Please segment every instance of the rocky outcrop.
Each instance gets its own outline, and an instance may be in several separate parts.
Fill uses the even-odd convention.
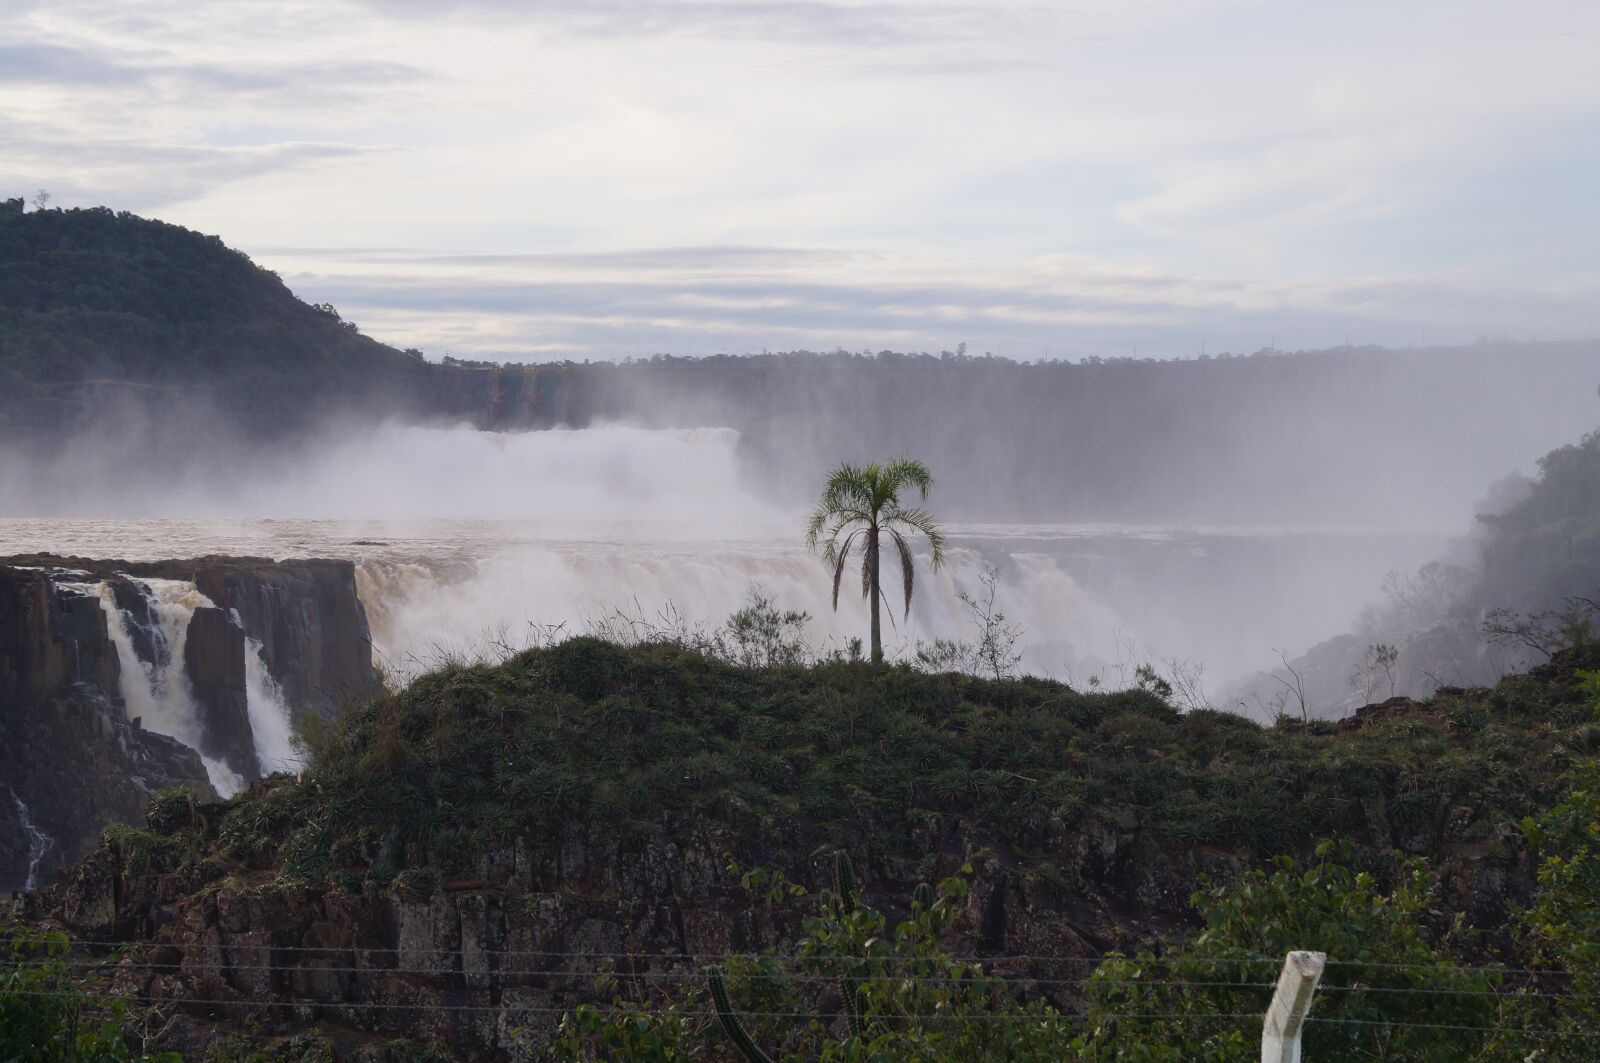
[[[249,714],[245,663],[246,641],[244,632],[231,622],[227,613],[215,607],[196,608],[188,626],[184,650],[184,666],[200,715],[199,752],[220,759],[244,779],[253,779],[258,775]]]
[[[246,781],[258,777],[247,677],[247,656],[259,644],[263,662],[290,712],[327,714],[370,693],[374,680],[365,614],[357,597],[353,566],[347,562],[221,558],[135,563],[36,555],[0,560],[0,890],[49,881],[60,866],[83,856],[108,822],[139,822],[150,794],[166,785],[184,785],[207,797],[216,796],[201,754]],[[129,681],[146,685],[171,668],[181,669],[196,719],[178,734],[195,747],[150,729],[174,724],[144,718],[123,696]],[[165,632],[148,580],[190,583],[214,604],[195,606],[186,623]],[[113,637],[108,614],[119,620],[120,645]],[[49,837],[48,850],[39,856],[37,833]]]
[[[354,565],[350,561],[315,559],[277,562],[250,558],[209,558],[193,564],[191,577],[202,594],[237,618],[244,633],[261,645],[264,662],[292,707],[299,712],[312,711],[326,716],[371,694],[374,681],[370,635],[365,611],[356,591]]]
[[[91,694],[48,699],[23,717],[1,709],[0,776],[6,783],[0,790],[0,892],[49,882],[93,847],[107,823],[140,821],[152,792],[180,785],[208,798],[216,796],[198,754],[177,740],[149,731],[123,719],[119,708]],[[49,840],[37,853],[29,827]]]
[[[399,892],[290,894],[215,863],[164,874],[129,874],[126,859],[111,846],[98,851],[42,904],[81,938],[150,941],[152,963],[128,963],[118,975],[117,991],[143,998],[203,999],[219,1003],[207,1010],[229,1022],[318,1022],[444,1044],[463,1056],[533,1049],[544,1042],[566,1008],[596,999],[595,978],[609,971],[643,994],[698,976],[705,956],[792,946],[830,873],[827,853],[785,873],[813,890],[813,898],[775,904],[739,887],[725,855],[738,838],[700,830],[626,847],[604,837],[567,845],[560,853],[502,852],[485,861],[486,878],[445,884],[429,897]],[[990,931],[984,951],[1060,957],[1009,972],[1023,979],[1064,979],[1080,972],[1078,961],[1105,948],[1074,927],[1075,916],[1090,922],[1089,935],[1107,934],[1116,918],[1105,911],[1106,882],[1072,914],[1030,888],[1020,870],[986,855],[977,838],[954,831],[941,864],[952,871],[967,859],[980,868],[966,918]],[[881,856],[864,867],[866,899],[902,919],[918,864]]]
[[[12,567],[0,565],[0,706],[32,703],[77,683],[109,691],[116,690],[119,673],[118,659],[108,640],[100,608],[94,600],[81,592],[58,592],[57,583],[78,580],[81,574],[54,567]]]

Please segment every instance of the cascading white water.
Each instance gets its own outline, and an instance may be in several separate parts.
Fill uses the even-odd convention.
[[[30,811],[15,790],[11,788],[11,794],[18,819],[29,840],[29,859],[24,888],[31,891],[37,888],[39,867],[44,857],[53,845],[53,839],[32,821]]]
[[[823,652],[867,633],[866,611],[852,575],[834,613],[829,571],[800,545],[803,497],[784,506],[745,489],[736,433],[727,429],[653,430],[613,425],[507,435],[470,430],[390,426],[329,436],[312,462],[270,453],[231,470],[227,485],[174,482],[169,492],[95,493],[93,512],[120,520],[0,522],[0,535],[23,550],[154,559],[206,554],[351,558],[382,663],[408,674],[444,655],[527,641],[531,623],[565,623],[567,632],[582,632],[588,619],[620,609],[652,614],[670,601],[689,622],[715,626],[747,602],[751,583],[762,584],[780,608],[806,610],[813,616],[807,638]],[[996,605],[1021,628],[1022,669],[1072,680],[1117,683],[1140,661],[1200,660],[1217,680],[1273,664],[1270,646],[1304,647],[1338,633],[1390,568],[1411,568],[1439,554],[1442,541],[1320,534],[1304,529],[1184,529],[1070,525],[972,525],[947,529],[955,546],[944,572],[933,574],[921,556],[912,617],[884,626],[886,649],[902,652],[938,638],[974,639],[975,631],[954,592],[978,593],[985,563],[1002,569]],[[891,556],[886,591],[893,600],[899,570]],[[269,716],[262,719],[263,746],[272,747]],[[939,485],[928,506],[942,514]],[[127,519],[155,514],[184,519]]]
[[[147,600],[156,625],[151,634],[158,647],[154,660],[147,660],[137,652],[127,616],[118,606],[109,583],[66,585],[93,595],[99,602],[120,662],[120,691],[128,718],[139,718],[145,728],[174,738],[199,751],[202,728],[198,706],[183,663],[189,624],[196,610],[214,604],[189,581],[142,579],[135,582],[147,590]],[[293,749],[290,716],[281,692],[262,661],[260,643],[248,638],[245,662],[247,706],[254,746],[261,771],[294,770],[299,762]],[[242,790],[245,780],[221,759],[200,754],[212,787],[224,797]]]
[[[295,748],[291,713],[286,705],[280,685],[272,677],[265,664],[262,645],[257,639],[247,638],[245,662],[248,713],[259,770],[264,775],[282,771],[296,772],[304,765],[304,758]]]
[[[804,635],[816,650],[841,649],[867,632],[868,616],[853,569],[833,610],[831,574],[818,558],[800,547],[764,541],[652,544],[584,541],[503,546],[471,567],[371,560],[358,567],[358,584],[373,630],[374,645],[383,664],[404,677],[451,656],[471,656],[524,644],[549,624],[573,635],[618,610],[652,619],[670,609],[690,624],[715,626],[749,602],[753,586],[763,588],[780,608],[805,610],[811,616]],[[1024,630],[1018,645],[1028,669],[1039,674],[1064,674],[1079,658],[1111,652],[1115,620],[1048,557],[1019,553],[1008,556],[997,590],[996,606]],[[892,654],[908,654],[934,639],[973,640],[975,629],[956,592],[978,593],[987,560],[971,549],[951,549],[940,572],[931,572],[927,556],[917,557],[918,577],[910,618],[901,617],[897,568],[886,570],[885,647]]]
[[[183,662],[189,623],[196,608],[212,604],[190,582],[150,579],[137,582],[150,592],[147,600],[156,623],[154,634],[159,643],[155,661],[146,661],[136,650],[127,617],[118,606],[110,585],[102,582],[85,587],[97,597],[107,621],[109,634],[119,656],[120,691],[128,718],[139,718],[146,729],[172,737],[199,751],[201,731],[199,712]],[[229,796],[243,788],[244,780],[221,759],[200,754],[212,787],[222,796]]]
[[[824,653],[867,633],[867,611],[852,574],[834,611],[829,570],[799,543],[803,517],[754,496],[741,482],[738,434],[729,429],[649,430],[620,425],[514,434],[390,425],[366,435],[332,437],[309,467],[241,469],[234,495],[164,500],[188,511],[317,517],[317,523],[275,520],[151,527],[153,557],[174,552],[352,557],[381,662],[403,674],[417,672],[441,656],[527,642],[531,624],[565,624],[569,634],[618,609],[652,615],[670,605],[691,624],[715,626],[748,602],[752,585],[761,584],[780,608],[806,610],[812,618],[805,635]],[[910,618],[884,618],[885,648],[906,654],[920,641],[974,637],[956,590],[976,592],[987,561],[1002,564],[997,605],[1023,630],[1024,667],[1047,674],[1062,674],[1086,656],[1109,654],[1116,621],[1050,558],[1029,553],[1014,549],[952,549],[943,572],[933,573],[919,556],[918,588]],[[250,701],[263,757],[285,757],[270,688],[253,683]],[[136,526],[123,523],[114,544],[73,543],[76,550],[127,555],[139,548]],[[884,587],[892,602],[900,575],[891,558]]]

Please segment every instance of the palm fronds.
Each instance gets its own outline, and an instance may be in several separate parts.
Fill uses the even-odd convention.
[[[823,560],[833,568],[832,604],[836,611],[843,572],[856,539],[865,532],[861,573],[863,597],[867,599],[873,615],[873,660],[882,660],[882,651],[878,629],[879,601],[887,602],[881,588],[881,534],[886,530],[893,539],[902,573],[903,591],[903,615],[908,619],[915,581],[913,553],[902,529],[923,533],[930,543],[932,567],[937,571],[944,559],[944,537],[925,508],[905,505],[900,495],[915,491],[919,501],[926,499],[933,482],[932,474],[922,462],[901,458],[884,465],[873,463],[860,468],[843,462],[832,470],[806,527],[806,542],[811,549],[821,548]]]

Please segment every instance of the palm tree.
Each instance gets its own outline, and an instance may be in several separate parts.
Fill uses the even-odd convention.
[[[850,553],[860,537],[863,549],[862,588],[871,608],[871,653],[874,664],[882,661],[880,604],[884,596],[880,586],[880,533],[887,532],[898,551],[903,577],[905,615],[909,615],[914,579],[913,556],[902,529],[923,532],[932,547],[931,564],[936,571],[943,561],[943,536],[925,509],[907,506],[901,499],[902,490],[915,489],[924,502],[933,481],[930,472],[921,462],[900,458],[887,465],[869,464],[862,469],[843,462],[832,471],[807,528],[807,544],[813,549],[823,543],[823,559],[833,567],[833,605],[836,611],[842,575]]]

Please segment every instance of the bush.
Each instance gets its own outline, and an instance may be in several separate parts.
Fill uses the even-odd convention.
[[[95,1000],[73,976],[68,960],[69,942],[65,935],[17,933],[7,941],[7,958],[0,965],[0,1059],[17,1063],[121,1063],[126,1060],[147,1063],[182,1063],[175,1053],[147,1056],[130,1051],[119,1029],[124,1010],[122,1003]]]

